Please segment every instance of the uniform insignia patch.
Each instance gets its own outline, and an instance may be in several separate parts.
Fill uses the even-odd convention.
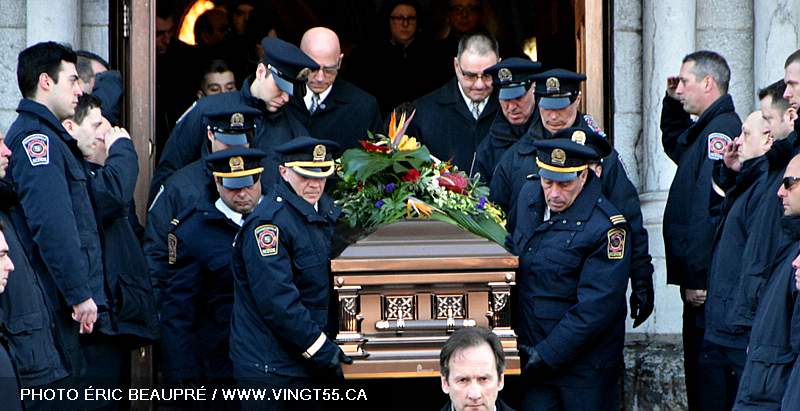
[[[608,138],[604,131],[600,127],[596,122],[592,116],[588,114],[584,114],[584,120],[591,130],[598,134],[607,139]]]
[[[49,164],[49,138],[43,134],[34,134],[27,137],[21,142],[32,166],[46,165]]]
[[[259,225],[254,231],[254,234],[262,257],[277,255],[278,251],[279,237],[279,228],[276,226],[271,224]]]
[[[724,134],[720,133],[711,133],[708,137],[708,158],[712,160],[719,160],[723,159],[724,153],[727,146],[731,142],[731,138]]]
[[[169,233],[167,238],[168,240],[168,264],[175,264],[177,257],[177,238],[174,233]]]
[[[624,259],[625,243],[625,239],[626,233],[625,229],[617,228],[613,228],[608,231],[607,236],[608,240],[607,247],[607,255],[609,259]]]
[[[566,153],[561,149],[555,148],[551,153],[551,161],[553,164],[564,165],[566,161]]]

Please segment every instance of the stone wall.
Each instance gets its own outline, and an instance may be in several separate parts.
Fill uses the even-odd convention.
[[[0,88],[0,131],[5,132],[16,117],[15,109],[21,97],[17,84],[16,75],[17,56],[25,47],[40,41],[51,40],[70,44],[73,48],[89,50],[107,59],[109,53],[108,16],[108,0],[1,0],[0,5],[0,83],[5,86]]]

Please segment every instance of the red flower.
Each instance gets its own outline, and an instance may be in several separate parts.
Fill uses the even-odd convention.
[[[439,185],[450,191],[461,194],[464,194],[469,184],[468,179],[464,175],[447,173],[440,176],[439,181]]]
[[[391,146],[387,145],[383,145],[377,144],[362,140],[360,140],[359,143],[365,150],[369,152],[373,152],[390,153],[392,150]]]
[[[414,182],[418,181],[420,177],[420,172],[416,169],[412,168],[402,177],[402,181],[407,182]]]

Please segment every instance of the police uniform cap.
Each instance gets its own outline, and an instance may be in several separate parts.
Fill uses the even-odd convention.
[[[244,104],[233,103],[209,109],[203,116],[208,130],[212,131],[215,139],[225,144],[233,146],[240,146],[248,144],[252,139],[256,127],[255,118],[261,114],[257,109]]]
[[[302,136],[289,141],[275,148],[276,152],[281,155],[284,167],[291,169],[299,175],[309,178],[325,178],[333,174],[335,167],[333,159],[333,152],[339,150],[339,144],[333,141],[313,138],[306,136]]]
[[[533,76],[533,80],[536,82],[535,89],[536,96],[540,97],[539,104],[543,109],[557,110],[565,108],[574,102],[578,95],[580,88],[580,83],[586,79],[585,75],[562,69],[554,69],[539,73]]]
[[[600,158],[604,158],[611,154],[612,150],[612,146],[606,137],[588,128],[574,128],[577,130],[584,131],[584,138],[582,139],[579,134],[572,134],[576,136],[571,138],[572,140],[578,142],[583,141],[583,145],[595,149],[599,157]]]
[[[539,168],[538,174],[544,178],[556,181],[570,181],[576,178],[584,170],[588,168],[588,163],[600,159],[598,149],[585,145],[586,130],[578,128],[569,128],[557,132],[552,139],[537,140],[533,144],[537,149],[536,163]],[[582,139],[584,144],[579,144]]]
[[[267,154],[261,150],[243,147],[232,147],[227,149],[215,152],[206,157],[206,162],[212,170],[213,176],[221,179],[221,183],[225,188],[232,189],[237,189],[250,186],[258,182],[259,177],[264,169],[260,162]]]
[[[509,100],[516,99],[524,95],[532,83],[531,78],[541,69],[541,63],[526,59],[515,57],[505,59],[483,71],[492,76],[492,86],[499,88],[499,100]]]
[[[291,96],[293,93],[295,85],[300,85],[305,83],[305,74],[307,70],[319,70],[321,66],[317,63],[296,46],[285,41],[272,37],[266,37],[261,41],[261,45],[264,51],[264,63],[273,75],[275,82],[280,89]]]

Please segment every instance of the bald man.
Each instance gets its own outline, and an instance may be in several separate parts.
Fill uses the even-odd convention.
[[[295,94],[287,108],[292,116],[300,120],[308,130],[310,135],[323,137],[337,142],[345,149],[358,146],[358,141],[366,138],[368,130],[375,132],[383,132],[382,123],[377,101],[374,97],[338,76],[343,57],[338,36],[332,30],[322,27],[316,27],[308,30],[301,39],[300,49],[320,65],[321,69],[309,72],[305,95]]]
[[[723,191],[717,183],[712,184],[714,192],[722,198],[721,212],[714,237],[706,291],[695,300],[689,299],[689,303],[697,307],[705,307],[705,330],[700,359],[700,375],[705,387],[699,395],[703,409],[719,409],[723,405],[729,410],[733,403],[744,366],[750,331],[743,314],[734,308],[739,298],[755,291],[747,286],[750,278],[742,271],[742,260],[747,260],[746,245],[756,227],[753,223],[757,207],[767,196],[769,162],[766,153],[772,148],[773,140],[761,111],[755,111],[747,117],[741,127],[741,132],[725,150],[723,159],[727,172],[720,164],[715,167],[714,178],[719,179],[720,174],[735,173],[734,183]]]

